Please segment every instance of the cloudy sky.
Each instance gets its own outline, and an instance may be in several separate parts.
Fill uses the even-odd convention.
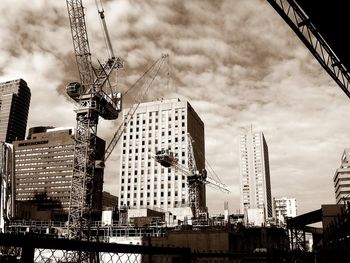
[[[228,195],[209,189],[207,199],[209,210],[214,213],[222,211],[224,201],[229,201],[230,210],[234,213],[239,207],[238,138],[245,128],[253,124],[253,129],[263,131],[269,147],[271,174],[272,195],[278,197],[285,196],[298,198],[299,214],[320,208],[320,204],[335,202],[332,179],[336,168],[340,165],[340,158],[344,148],[350,146],[348,136],[350,126],[345,113],[350,112],[350,103],[348,99],[319,65],[300,41],[267,2],[262,0],[195,0],[189,1],[167,0],[104,0],[104,8],[114,50],[125,62],[125,69],[114,76],[114,82],[123,93],[163,52],[170,55],[169,64],[163,69],[169,71],[170,81],[160,79],[149,93],[149,100],[178,97],[189,101],[205,123],[206,145],[206,158],[224,183],[228,185],[232,193]],[[28,126],[47,125],[70,127],[75,125],[74,105],[64,92],[67,83],[78,79],[65,1],[30,0],[2,0],[0,7],[0,82],[23,77],[33,91]],[[93,60],[107,58],[94,0],[85,0],[88,31]],[[117,194],[119,170],[119,148],[107,163],[104,189]],[[100,121],[99,136],[109,141],[119,121]],[[126,98],[126,108],[131,98]]]

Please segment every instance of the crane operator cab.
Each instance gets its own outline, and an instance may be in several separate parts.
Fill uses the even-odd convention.
[[[207,172],[206,169],[202,169],[201,173],[200,173],[202,177],[203,180],[206,180],[207,176]]]
[[[77,101],[80,95],[81,91],[81,84],[78,82],[71,82],[67,85],[66,89],[66,93],[74,100]]]
[[[163,166],[168,168],[171,166],[175,165],[178,161],[178,160],[175,156],[173,152],[172,152],[168,149],[164,150],[164,149],[157,151],[155,157],[155,161],[159,163]]]

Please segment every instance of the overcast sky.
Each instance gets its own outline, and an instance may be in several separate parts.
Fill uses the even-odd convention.
[[[163,69],[169,71],[170,81],[159,80],[149,94],[149,100],[178,97],[189,101],[205,123],[206,149],[206,158],[224,183],[228,185],[232,193],[228,195],[208,189],[207,201],[210,212],[222,212],[224,201],[229,201],[230,211],[235,212],[239,207],[238,138],[245,128],[253,125],[254,130],[263,131],[269,147],[272,196],[279,197],[285,196],[297,198],[299,214],[320,208],[320,204],[335,203],[333,180],[335,170],[340,164],[340,159],[343,149],[350,146],[348,137],[350,125],[347,119],[350,109],[350,101],[346,96],[309,53],[302,43],[267,2],[262,0],[194,0],[188,1],[170,0],[166,1],[156,0],[110,0],[103,3],[114,50],[125,62],[125,69],[119,72],[113,83],[118,85],[123,93],[146,68],[164,53],[170,54],[169,65]],[[28,127],[46,125],[71,127],[76,125],[75,120],[74,105],[64,92],[67,83],[78,79],[65,1],[29,0],[2,0],[0,7],[0,81],[22,78],[27,81],[32,93]],[[93,60],[107,58],[94,0],[85,0],[88,31]],[[104,189],[117,195],[119,175],[119,146],[107,163]],[[119,123],[115,121],[101,121],[98,134],[108,142]],[[127,97],[125,106],[129,107]]]

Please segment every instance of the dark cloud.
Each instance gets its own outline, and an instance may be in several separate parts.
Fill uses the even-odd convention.
[[[297,197],[300,212],[316,208],[322,203],[334,202],[332,183],[333,172],[339,165],[339,159],[343,149],[349,145],[346,131],[350,128],[345,121],[349,107],[347,98],[321,68],[298,39],[268,3],[262,0],[250,1],[229,0],[211,1],[207,0],[175,1],[110,0],[104,2],[106,18],[115,52],[124,59],[126,68],[113,75],[112,84],[122,92],[128,90],[148,67],[165,52],[171,56],[148,95],[148,100],[164,97],[178,97],[189,100],[205,123],[206,151],[207,158],[218,175],[232,188],[232,194],[225,196],[211,190],[207,192],[209,210],[218,212],[222,210],[224,200],[229,200],[232,211],[239,207],[239,179],[237,138],[242,132],[242,127],[253,125],[255,129],[264,131],[269,146],[273,195],[287,195]],[[23,77],[32,89],[32,102],[29,119],[29,125],[75,126],[74,105],[63,92],[67,83],[78,79],[65,2],[58,1],[33,0],[29,1],[20,0],[16,1],[4,0],[0,8],[2,15],[0,19],[0,66],[1,80]],[[93,61],[104,60],[107,56],[94,1],[83,1],[86,7],[88,32]],[[116,194],[119,169],[119,149],[115,150],[106,170],[105,188]],[[100,120],[99,135],[108,141],[121,120],[112,122]],[[138,92],[138,87],[125,97],[125,107],[130,106]]]

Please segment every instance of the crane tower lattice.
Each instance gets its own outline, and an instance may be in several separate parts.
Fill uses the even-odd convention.
[[[67,87],[67,92],[70,97],[78,103],[76,111],[76,124],[74,155],[72,180],[71,181],[71,191],[69,207],[68,227],[68,231],[70,238],[81,239],[87,239],[82,230],[89,221],[89,215],[93,206],[92,193],[95,171],[97,169],[104,169],[95,167],[96,160],[95,156],[96,148],[96,141],[98,122],[100,116],[106,120],[116,119],[121,109],[121,96],[110,88],[109,81],[109,77],[114,69],[118,69],[122,67],[121,59],[113,56],[109,58],[106,62],[95,67],[92,64],[84,11],[82,0],[66,0],[74,48],[80,79],[80,83],[76,82],[70,83]],[[104,22],[103,10],[99,10],[100,18]],[[112,49],[108,54],[113,54]],[[108,34],[104,26],[105,34]]]

